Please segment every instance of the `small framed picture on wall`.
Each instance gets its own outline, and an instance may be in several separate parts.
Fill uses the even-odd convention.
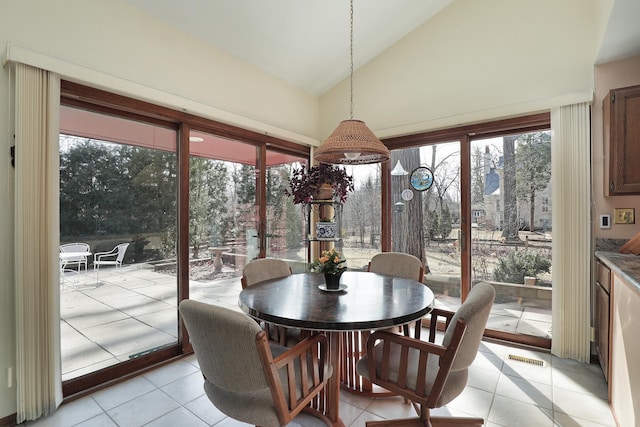
[[[635,224],[635,208],[614,208],[614,224]]]

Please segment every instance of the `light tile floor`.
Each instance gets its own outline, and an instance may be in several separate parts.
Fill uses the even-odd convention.
[[[433,414],[484,417],[487,427],[598,426],[615,426],[614,420],[607,403],[607,387],[599,366],[584,364],[543,353],[513,348],[484,341],[471,369],[468,384],[464,392],[444,408],[435,410]],[[196,359],[193,355],[64,405],[53,415],[25,424],[33,427],[102,426],[167,426],[194,427],[198,426],[239,427],[248,425],[228,418],[213,406],[204,395],[201,376]],[[368,420],[390,419],[414,416],[413,409],[399,398],[365,398],[342,391],[340,413],[346,426],[363,427]],[[510,354],[544,361],[543,367],[509,359]]]
[[[484,342],[470,370],[468,388],[448,406],[433,412],[439,414],[482,416],[489,427],[544,426],[615,426],[607,401],[607,388],[599,365],[588,365],[538,352],[532,352]],[[101,284],[97,284],[90,272],[86,278],[66,276],[61,296],[63,351],[68,375],[72,376],[125,359],[135,350],[118,344],[128,340],[114,339],[114,330],[135,334],[140,340],[132,340],[143,349],[175,341],[175,278],[138,267],[118,272],[108,270],[100,273]],[[55,414],[25,425],[32,426],[166,426],[205,426],[230,427],[247,425],[227,418],[209,402],[203,392],[201,377],[195,357],[189,357],[64,405]],[[398,398],[371,399],[342,392],[340,414],[346,426],[363,427],[367,420],[400,418],[414,416],[413,408]],[[208,283],[191,282],[191,297],[204,302],[236,308],[240,281],[236,278],[219,281],[215,287]],[[509,359],[509,354],[534,358],[545,362],[543,367]]]

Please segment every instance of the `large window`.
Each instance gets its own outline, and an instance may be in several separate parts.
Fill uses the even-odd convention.
[[[265,238],[266,246],[266,256],[285,260],[294,272],[302,272],[306,270],[307,248],[305,244],[304,213],[301,205],[294,205],[292,198],[286,196],[284,192],[287,187],[293,170],[298,169],[307,164],[307,158],[290,156],[271,150],[267,150],[266,189],[266,234]]]
[[[275,256],[300,264],[300,230],[295,229],[302,217],[285,203],[283,189],[292,167],[308,161],[309,149],[274,137],[237,128],[169,109],[62,81],[60,153],[60,241],[68,251],[60,254],[63,393],[68,395],[158,363],[189,350],[186,332],[180,325],[177,307],[180,299],[191,298],[236,307],[242,269],[246,262],[256,257]]]
[[[493,283],[496,290],[496,301],[488,326],[492,329],[510,333],[551,339],[551,298],[552,292],[551,271],[552,261],[551,172],[551,138],[549,130],[502,136],[498,138],[478,139],[471,141],[471,195],[473,211],[479,214],[473,218],[471,234],[472,238],[471,254],[472,282],[487,281]]]
[[[342,221],[340,233],[342,239],[337,242],[337,247],[344,255],[347,260],[348,269],[366,269],[371,257],[382,250],[381,241],[382,232],[381,213],[381,172],[379,163],[370,165],[345,166],[347,173],[354,178],[354,191],[350,193],[343,207]]]
[[[85,255],[61,254],[61,339],[63,380],[69,380],[178,343],[178,325],[175,307],[177,299],[177,283],[175,273],[155,274],[156,266],[176,258],[177,180],[176,129],[63,106],[61,110],[60,161],[60,235],[61,249],[86,247]]]
[[[387,249],[410,253],[422,259],[428,269],[425,281],[436,294],[436,306],[455,311],[472,286],[479,281],[487,281],[496,288],[496,300],[487,327],[489,335],[542,346],[550,346],[551,332],[552,261],[551,252],[552,233],[551,200],[551,141],[547,114],[457,129],[397,138],[386,143],[404,146],[392,151],[390,196],[387,208],[391,213],[391,243]],[[425,171],[427,179],[420,181],[419,171]]]
[[[438,295],[437,304],[440,308],[445,308],[454,311],[460,303],[460,293],[462,260],[460,248],[461,225],[460,170],[460,142],[454,141],[392,151],[392,164],[396,164],[391,176],[392,186],[392,251],[409,253],[421,259],[425,265],[426,283]],[[422,170],[427,173],[423,181],[417,181]]]

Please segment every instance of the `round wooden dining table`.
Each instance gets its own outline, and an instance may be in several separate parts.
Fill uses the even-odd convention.
[[[407,324],[424,316],[431,311],[434,300],[433,292],[423,283],[407,279],[359,271],[348,271],[342,274],[340,283],[341,289],[337,291],[325,290],[323,274],[312,273],[295,274],[281,278],[265,281],[243,289],[239,296],[239,306],[246,313],[254,318],[278,325],[322,332],[328,336],[330,362],[334,367],[334,373],[327,383],[326,415],[335,426],[345,426],[339,416],[340,375],[344,356],[341,334],[348,331],[367,331]]]

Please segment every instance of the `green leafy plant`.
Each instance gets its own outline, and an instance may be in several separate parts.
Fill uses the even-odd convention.
[[[498,264],[493,274],[496,281],[510,283],[515,283],[524,284],[524,276],[531,276],[536,277],[541,273],[550,273],[551,261],[530,250],[521,250],[510,253],[508,256],[499,259]]]
[[[323,251],[320,257],[312,262],[311,267],[311,271],[319,273],[340,274],[346,270],[346,265],[344,265],[346,259],[341,258],[339,252],[333,249]]]
[[[353,177],[347,174],[346,170],[337,166],[322,163],[309,168],[303,167],[299,169],[294,169],[291,177],[289,181],[289,187],[285,189],[285,194],[293,198],[293,204],[310,203],[313,199],[314,195],[322,184],[327,184],[331,186],[333,190],[333,198],[341,202],[345,202],[349,192],[354,190]]]
[[[142,262],[144,259],[143,255],[144,251],[144,247],[150,243],[150,242],[145,236],[141,235],[136,235],[131,241],[133,247],[134,253],[134,262]]]

